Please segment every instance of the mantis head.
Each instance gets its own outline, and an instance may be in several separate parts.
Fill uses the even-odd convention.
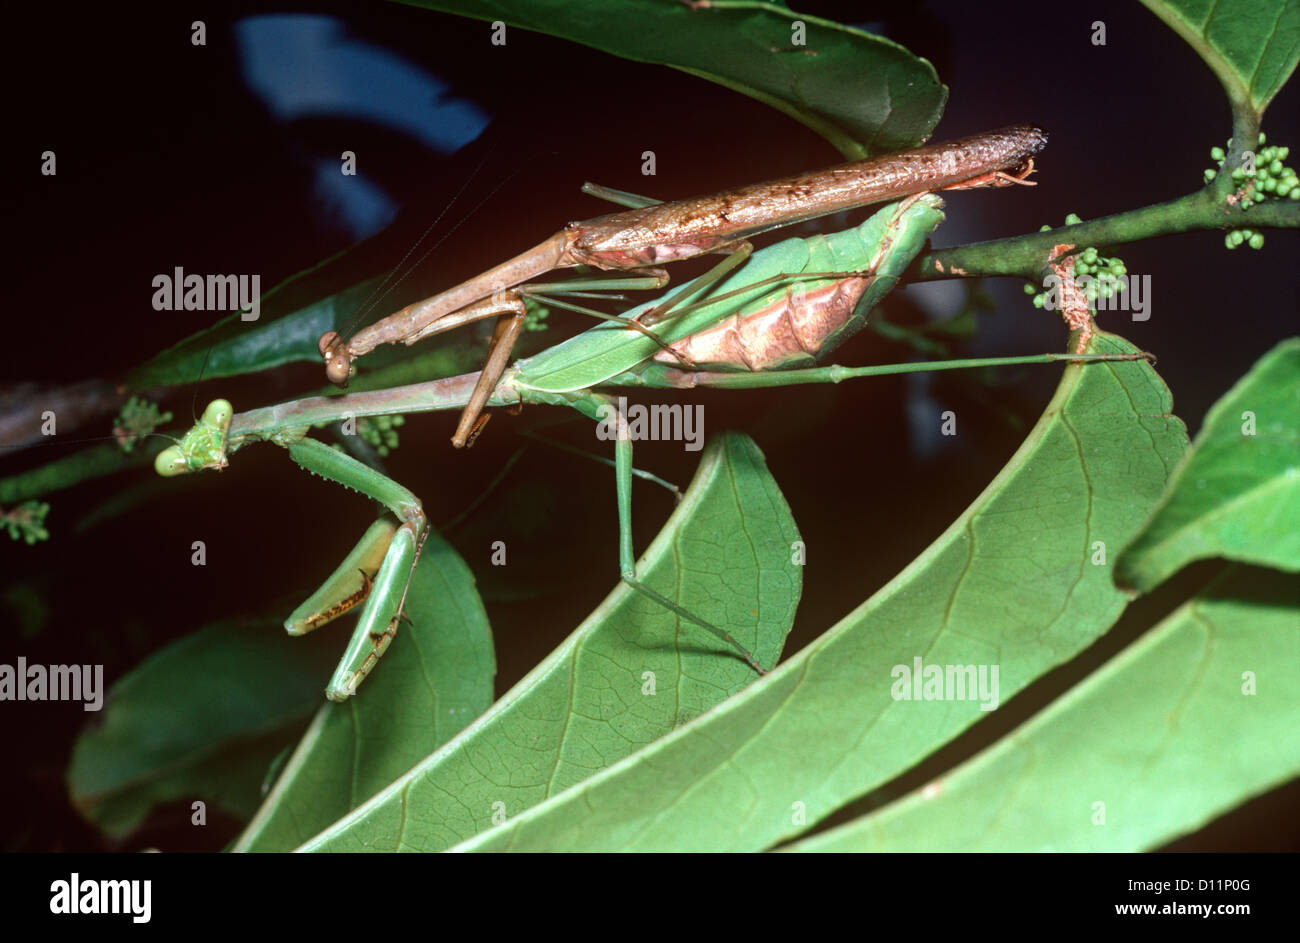
[[[326,374],[329,381],[337,386],[346,387],[352,371],[351,358],[345,341],[336,331],[330,331],[322,335],[318,343],[318,347],[326,366]]]
[[[170,446],[159,453],[154,462],[155,472],[164,477],[171,477],[208,468],[223,468],[227,463],[225,452],[226,438],[233,414],[233,408],[227,400],[217,399],[210,403],[199,420],[176,445]]]

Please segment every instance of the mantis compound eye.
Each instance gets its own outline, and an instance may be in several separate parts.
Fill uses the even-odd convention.
[[[187,460],[183,451],[180,447],[174,445],[166,448],[157,455],[154,466],[157,474],[164,477],[172,477],[186,473],[189,469]]]

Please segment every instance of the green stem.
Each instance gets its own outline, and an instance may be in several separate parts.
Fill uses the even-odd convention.
[[[1234,191],[1230,173],[1241,165],[1243,152],[1257,148],[1261,115],[1267,102],[1256,104],[1251,101],[1250,89],[1236,69],[1199,29],[1185,18],[1183,11],[1160,0],[1140,0],[1146,7],[1189,44],[1220,81],[1230,105],[1233,121],[1233,130],[1229,148],[1222,170],[1212,185],[1221,198]]]
[[[939,250],[920,257],[909,270],[909,281],[997,275],[1017,276],[1036,282],[1049,259],[1052,247],[1061,244],[1112,247],[1179,232],[1247,227],[1257,230],[1267,228],[1300,228],[1300,200],[1270,200],[1257,203],[1246,209],[1227,205],[1213,185],[1175,200],[1053,230]],[[1231,176],[1226,167],[1215,180]]]
[[[1242,166],[1244,152],[1257,150],[1260,130],[1259,115],[1250,107],[1249,102],[1239,102],[1234,99],[1232,103],[1233,121],[1233,132],[1223,165],[1211,185],[1220,199],[1227,199],[1240,185],[1232,180],[1233,171]]]

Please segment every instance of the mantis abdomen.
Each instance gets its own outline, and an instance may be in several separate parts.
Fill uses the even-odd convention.
[[[898,278],[934,227],[943,219],[941,198],[926,193],[882,210],[860,226],[841,233],[789,241],[802,242],[807,251],[803,264],[780,286],[749,302],[715,323],[678,340],[654,355],[654,360],[674,367],[683,358],[707,369],[758,371],[810,366],[862,326],[870,309],[896,285]],[[818,278],[818,273],[839,273],[836,277]]]
[[[673,353],[659,351],[654,360],[674,366],[679,362],[675,354],[698,365],[712,368],[756,371],[791,368],[816,360],[850,319],[873,276],[865,275],[835,280],[811,290],[799,285],[789,286],[757,309],[744,314],[738,313],[713,327],[693,334],[669,346]]]

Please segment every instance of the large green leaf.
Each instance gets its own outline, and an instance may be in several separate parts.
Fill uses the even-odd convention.
[[[67,776],[72,803],[107,835],[121,837],[138,827],[155,804],[176,800],[203,800],[219,805],[238,818],[251,817],[261,799],[260,785],[272,758],[290,742],[321,702],[324,682],[338,654],[326,646],[293,644],[278,621],[264,620],[213,626],[183,638],[153,655],[112,687],[98,727],[83,732],[75,743]]]
[[[303,846],[305,850],[350,851],[441,850],[566,789],[706,711],[756,680],[753,671],[709,636],[622,583],[564,643],[470,727],[369,802]],[[753,441],[730,433],[711,443],[683,500],[638,565],[638,573],[648,585],[694,613],[733,633],[764,665],[775,663],[792,622],[802,582],[801,567],[791,560],[798,534],[787,506]]]
[[[774,673],[687,727],[568,791],[457,847],[463,850],[760,850],[791,836],[903,771],[985,715],[976,700],[904,700],[893,697],[896,668],[923,664],[997,666],[1002,701],[1088,645],[1114,622],[1128,598],[1113,586],[1110,562],[1160,497],[1170,470],[1186,447],[1185,428],[1171,413],[1169,392],[1147,362],[1070,365],[1039,423],[1005,469],[939,539],[889,584]],[[1092,342],[1093,351],[1134,351],[1132,344],[1103,333]]]
[[[457,553],[436,534],[428,536],[404,607],[412,626],[401,630],[386,656],[356,696],[341,704],[323,704],[260,810],[232,851],[289,851],[358,805],[449,739],[492,704],[495,664],[490,628],[470,570]]]
[[[1137,851],[1150,849],[1190,831],[1249,798],[1300,773],[1300,609],[1293,578],[1260,568],[1234,568],[1029,722],[971,760],[897,803],[790,848],[799,851]]]
[[[792,12],[784,3],[736,0],[690,8],[686,4],[661,0],[566,0],[561,4],[551,0],[400,0],[407,3],[555,35],[632,60],[670,66],[717,83],[764,102],[817,131],[849,158],[912,146],[927,137],[941,115],[947,93],[930,63],[891,41],[828,20]]]
[[[1219,78],[1234,105],[1248,104],[1256,114],[1261,113],[1293,72],[1300,57],[1300,2],[1296,0],[1141,0],[1145,5],[1193,47]]]
[[[1146,591],[1192,560],[1217,556],[1294,571],[1300,570],[1300,413],[1300,337],[1280,342],[1212,407],[1192,447],[1172,477],[1167,495],[1152,519],[1120,559],[1116,579]]]

